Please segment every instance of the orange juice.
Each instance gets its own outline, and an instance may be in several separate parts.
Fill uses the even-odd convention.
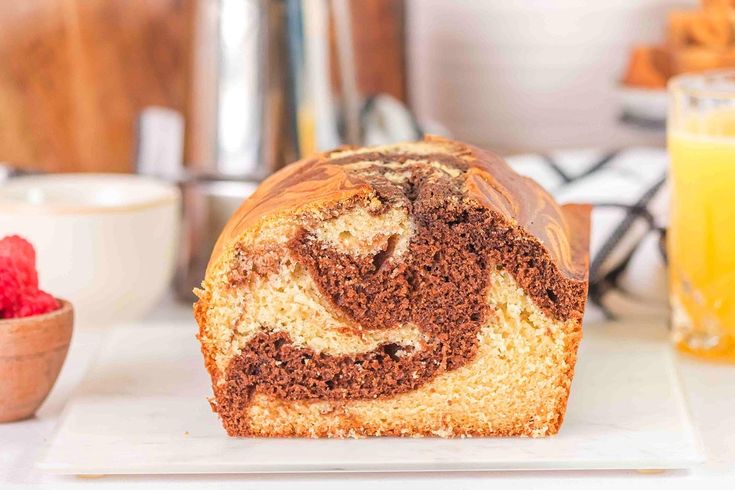
[[[712,359],[735,361],[735,109],[721,110],[692,115],[670,130],[668,140],[671,167],[670,178],[672,195],[668,239],[673,330],[674,340],[680,349]]]

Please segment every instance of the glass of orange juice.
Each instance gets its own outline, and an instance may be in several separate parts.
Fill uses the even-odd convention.
[[[675,77],[669,84],[668,148],[670,160],[671,205],[667,243],[670,272],[670,290],[673,340],[679,349],[709,359],[735,362],[735,70]]]

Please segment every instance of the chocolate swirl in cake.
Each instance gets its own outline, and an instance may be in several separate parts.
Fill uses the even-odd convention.
[[[570,226],[582,226],[587,210],[583,207],[560,208],[534,183],[512,172],[500,158],[469,146],[454,155],[438,154],[359,152],[325,161],[316,158],[293,166],[288,175],[269,182],[254,197],[246,202],[221,239],[209,267],[217,263],[225,244],[269,213],[306,212],[314,195],[325,201],[340,199],[342,212],[375,194],[384,206],[371,209],[378,214],[393,206],[405,207],[415,227],[406,252],[399,259],[393,256],[394,241],[388,239],[384,248],[364,257],[345,253],[320,240],[304,226],[286,244],[292,258],[305,267],[336,315],[347,320],[355,330],[388,329],[409,323],[417,325],[425,340],[421,348],[386,343],[371,351],[346,355],[330,354],[295,345],[287,333],[263,331],[252,337],[227,366],[224,385],[216,386],[217,407],[230,434],[241,434],[247,430],[242,415],[255,392],[287,400],[349,400],[388,397],[416,389],[439,374],[459,368],[475,357],[479,331],[492,314],[486,301],[491,269],[506,269],[546,315],[559,320],[580,319],[586,293],[586,242],[570,246]],[[232,287],[237,287],[253,273],[268,274],[278,266],[272,259],[269,266],[253,267],[254,257],[241,252],[230,263]],[[384,174],[399,167],[404,173],[404,180],[388,179]]]
[[[374,190],[369,182],[343,168],[350,163],[372,161],[379,163],[415,161],[434,161],[462,171],[465,176],[467,197],[478,201],[489,209],[496,211],[515,222],[519,228],[527,231],[545,245],[549,258],[563,275],[582,281],[586,276],[586,242],[582,251],[574,251],[568,239],[569,235],[586,235],[581,229],[569,229],[570,224],[552,197],[533,181],[514,172],[500,157],[486,150],[429,135],[424,141],[454,148],[454,154],[439,153],[411,154],[399,152],[381,153],[367,150],[339,158],[339,151],[295,163],[265,180],[252,197],[245,201],[220,236],[210,260],[210,267],[218,261],[225,246],[258,221],[276,214],[289,214],[299,212],[318,202],[332,202],[368,195]]]

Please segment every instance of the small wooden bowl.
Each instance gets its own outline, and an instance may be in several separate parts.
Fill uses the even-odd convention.
[[[44,401],[54,384],[66,357],[73,330],[73,309],[70,303],[60,299],[61,308],[46,314],[22,318],[0,320],[0,423],[21,420],[32,416]]]

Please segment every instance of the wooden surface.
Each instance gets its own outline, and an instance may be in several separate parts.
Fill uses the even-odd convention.
[[[351,0],[350,4],[356,69],[359,89],[362,94],[369,95],[382,92],[387,93],[403,101],[407,100],[407,92],[405,72],[405,47],[404,17],[405,13],[404,2],[400,0]]]
[[[161,105],[187,113],[193,25],[196,0],[0,0],[0,162],[50,171],[130,171],[134,161],[136,120],[140,110],[147,105]],[[387,92],[405,101],[404,51],[393,48],[403,44],[403,0],[351,0],[358,82],[362,94]]]
[[[24,0],[0,2],[0,160],[16,165],[56,171],[81,170],[129,171],[133,160],[135,127],[138,111],[146,105],[163,105],[183,111],[187,85],[191,0]]]

